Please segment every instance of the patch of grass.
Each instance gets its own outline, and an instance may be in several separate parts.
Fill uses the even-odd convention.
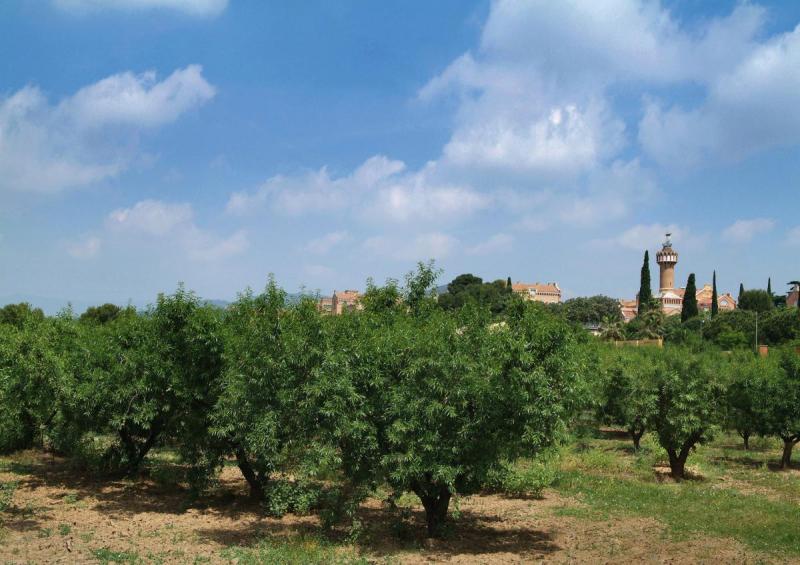
[[[85,543],[89,543],[93,538],[94,537],[94,533],[95,532],[92,531],[88,532],[83,532],[79,534],[80,539]]]
[[[132,564],[137,564],[143,562],[136,552],[124,551],[112,551],[107,547],[104,548],[93,550],[91,555],[102,564],[106,565],[111,563]]]
[[[62,501],[66,504],[70,505],[75,504],[78,502],[79,498],[77,493],[67,493],[62,497]]]
[[[65,523],[61,523],[58,527],[58,531],[61,536],[66,536],[70,534],[71,532],[71,527],[70,525]]]
[[[48,528],[41,528],[38,532],[37,536],[40,538],[47,538],[51,537],[52,533],[52,529]]]
[[[18,486],[18,482],[14,481],[9,481],[7,482],[0,482],[0,513],[6,510],[12,505],[14,494]]]
[[[786,501],[770,500],[760,496],[742,494],[732,489],[713,488],[704,483],[658,484],[572,472],[566,472],[555,486],[563,493],[577,497],[598,511],[605,513],[624,513],[652,517],[666,524],[673,536],[706,535],[734,538],[757,550],[791,553],[800,556],[800,512],[796,504]]]
[[[347,565],[352,564],[367,564],[367,560],[358,556],[353,548],[336,546],[319,538],[313,537],[297,537],[288,539],[276,540],[265,539],[252,547],[242,547],[238,546],[225,549],[222,553],[223,559],[234,560],[240,565],[257,565],[265,563],[298,564],[296,565],[327,564]]]

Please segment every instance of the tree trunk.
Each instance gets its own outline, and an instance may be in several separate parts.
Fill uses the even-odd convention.
[[[428,538],[437,538],[442,536],[443,532],[443,527],[447,520],[449,504],[452,495],[447,486],[427,485],[423,487],[416,485],[413,489],[422,502],[426,514],[427,534]]]
[[[250,488],[250,498],[256,500],[262,500],[264,497],[264,480],[253,468],[247,458],[245,451],[240,446],[236,451],[237,464],[242,474],[246,480]]]
[[[782,469],[786,469],[790,468],[791,462],[791,457],[794,445],[800,440],[800,437],[796,436],[791,437],[786,437],[782,438],[784,442],[783,450],[780,467]]]
[[[744,444],[744,448],[745,450],[749,450],[749,441],[750,435],[751,435],[749,431],[742,431],[744,432],[740,432],[740,434],[743,439]]]
[[[667,449],[672,477],[678,481],[685,479],[685,465],[690,451],[700,437],[698,434],[692,434],[684,443],[681,447],[680,452],[678,452],[674,449]]]
[[[630,429],[629,432],[632,438],[634,447],[634,452],[637,453],[640,448],[640,441],[643,435],[645,430],[643,429],[638,430],[638,431],[634,429]]]

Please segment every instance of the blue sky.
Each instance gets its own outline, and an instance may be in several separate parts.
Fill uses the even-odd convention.
[[[104,301],[145,303],[182,281],[205,297],[228,299],[247,286],[261,288],[270,272],[289,290],[363,288],[365,279],[399,278],[418,261],[435,257],[447,280],[464,271],[488,278],[559,282],[567,295],[634,296],[643,249],[655,250],[668,229],[681,256],[676,275],[682,283],[691,271],[706,282],[716,268],[721,290],[765,286],[770,275],[775,289],[798,277],[800,173],[800,3],[663,1],[547,2],[543,0],[274,2],[247,0],[24,0],[0,3],[0,263],[0,302],[27,298],[51,308],[70,300],[77,306]]]

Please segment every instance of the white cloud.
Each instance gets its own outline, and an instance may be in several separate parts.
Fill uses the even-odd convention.
[[[738,220],[723,230],[722,234],[723,238],[729,241],[740,243],[745,243],[750,241],[758,234],[767,232],[773,229],[776,223],[773,219],[763,218],[754,218],[756,219]]]
[[[163,236],[172,231],[177,227],[192,224],[193,212],[191,204],[170,204],[154,200],[145,200],[137,203],[131,208],[120,209],[112,211],[107,217],[107,226],[116,230],[128,230],[142,233],[152,236]]]
[[[156,72],[150,71],[136,75],[130,72],[113,75],[80,90],[59,105],[56,112],[65,114],[68,120],[78,127],[87,128],[120,125],[138,127],[155,127],[175,121],[181,114],[208,101],[215,96],[216,90],[202,75],[202,66],[190,65],[185,68],[177,70],[162,81],[158,82]]]
[[[125,73],[114,75],[82,89],[54,106],[49,104],[43,93],[36,87],[28,86],[5,98],[0,98],[0,191],[54,192],[90,184],[115,177],[128,167],[132,160],[130,130],[156,127],[170,122],[213,97],[215,89],[204,80],[200,66],[189,66],[174,73],[159,83],[152,72],[136,75]]]
[[[234,193],[229,199],[226,209],[231,214],[243,215],[268,207],[278,212],[292,215],[341,212],[350,213],[368,222],[379,222],[441,221],[448,218],[463,218],[488,204],[487,198],[468,187],[439,181],[435,164],[431,163],[419,171],[407,174],[404,163],[379,155],[370,158],[349,175],[333,178],[325,167],[316,172],[293,176],[274,176],[255,191]]]
[[[500,253],[509,251],[514,241],[514,237],[508,234],[502,233],[494,234],[486,240],[466,249],[467,253],[473,255],[484,255]]]
[[[416,236],[400,237],[374,236],[365,240],[363,244],[364,249],[372,254],[401,261],[415,261],[431,259],[441,260],[451,254],[458,244],[458,240],[452,236],[439,232],[420,233]]]
[[[171,204],[155,200],[146,200],[137,203],[132,207],[112,211],[106,218],[106,228],[113,233],[131,236],[147,236],[175,244],[193,260],[206,261],[215,261],[244,252],[249,244],[246,233],[240,230],[227,237],[220,237],[200,228],[195,224],[193,209],[189,203]]]
[[[85,260],[95,257],[101,249],[102,243],[101,238],[94,236],[89,236],[79,240],[71,241],[65,243],[65,249],[69,255],[76,259]]]
[[[800,90],[800,25],[792,31],[774,38],[755,48],[734,68],[713,77],[708,87],[708,93],[701,105],[688,109],[677,106],[666,107],[662,102],[649,101],[640,125],[639,140],[646,151],[663,166],[688,167],[702,165],[709,161],[741,159],[753,153],[773,147],[800,143],[800,114],[797,110],[797,94]]]
[[[53,0],[54,4],[60,9],[68,12],[77,13],[105,10],[115,10],[138,11],[157,9],[166,9],[185,13],[189,15],[201,17],[216,16],[223,12],[227,6],[229,0]]]
[[[320,254],[326,254],[334,247],[349,239],[349,234],[345,231],[334,231],[326,234],[318,238],[313,239],[306,244],[305,249],[311,253]]]

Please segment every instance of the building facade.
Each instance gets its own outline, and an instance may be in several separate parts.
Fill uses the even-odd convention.
[[[534,301],[545,303],[561,303],[561,290],[557,283],[549,283],[543,284],[538,282],[534,283],[524,283],[519,281],[512,284],[512,289],[514,293],[520,296],[525,300]]]
[[[675,279],[675,268],[678,262],[678,253],[674,250],[668,233],[660,251],[656,255],[656,261],[659,266],[659,291],[655,297],[665,315],[671,316],[681,314],[685,292],[685,287],[676,288],[674,283]],[[713,289],[712,284],[705,284],[695,292],[699,311],[711,311],[712,307]],[[623,318],[627,322],[635,318],[638,312],[639,303],[637,294],[636,300],[620,300],[620,308]],[[734,310],[737,306],[737,301],[730,293],[718,294],[718,306],[720,311],[727,311]]]
[[[339,315],[346,311],[353,310],[359,310],[363,308],[361,301],[361,295],[359,291],[355,290],[345,290],[341,291],[334,291],[333,295],[329,297],[321,297],[318,302],[318,308],[321,312],[335,315]]]

